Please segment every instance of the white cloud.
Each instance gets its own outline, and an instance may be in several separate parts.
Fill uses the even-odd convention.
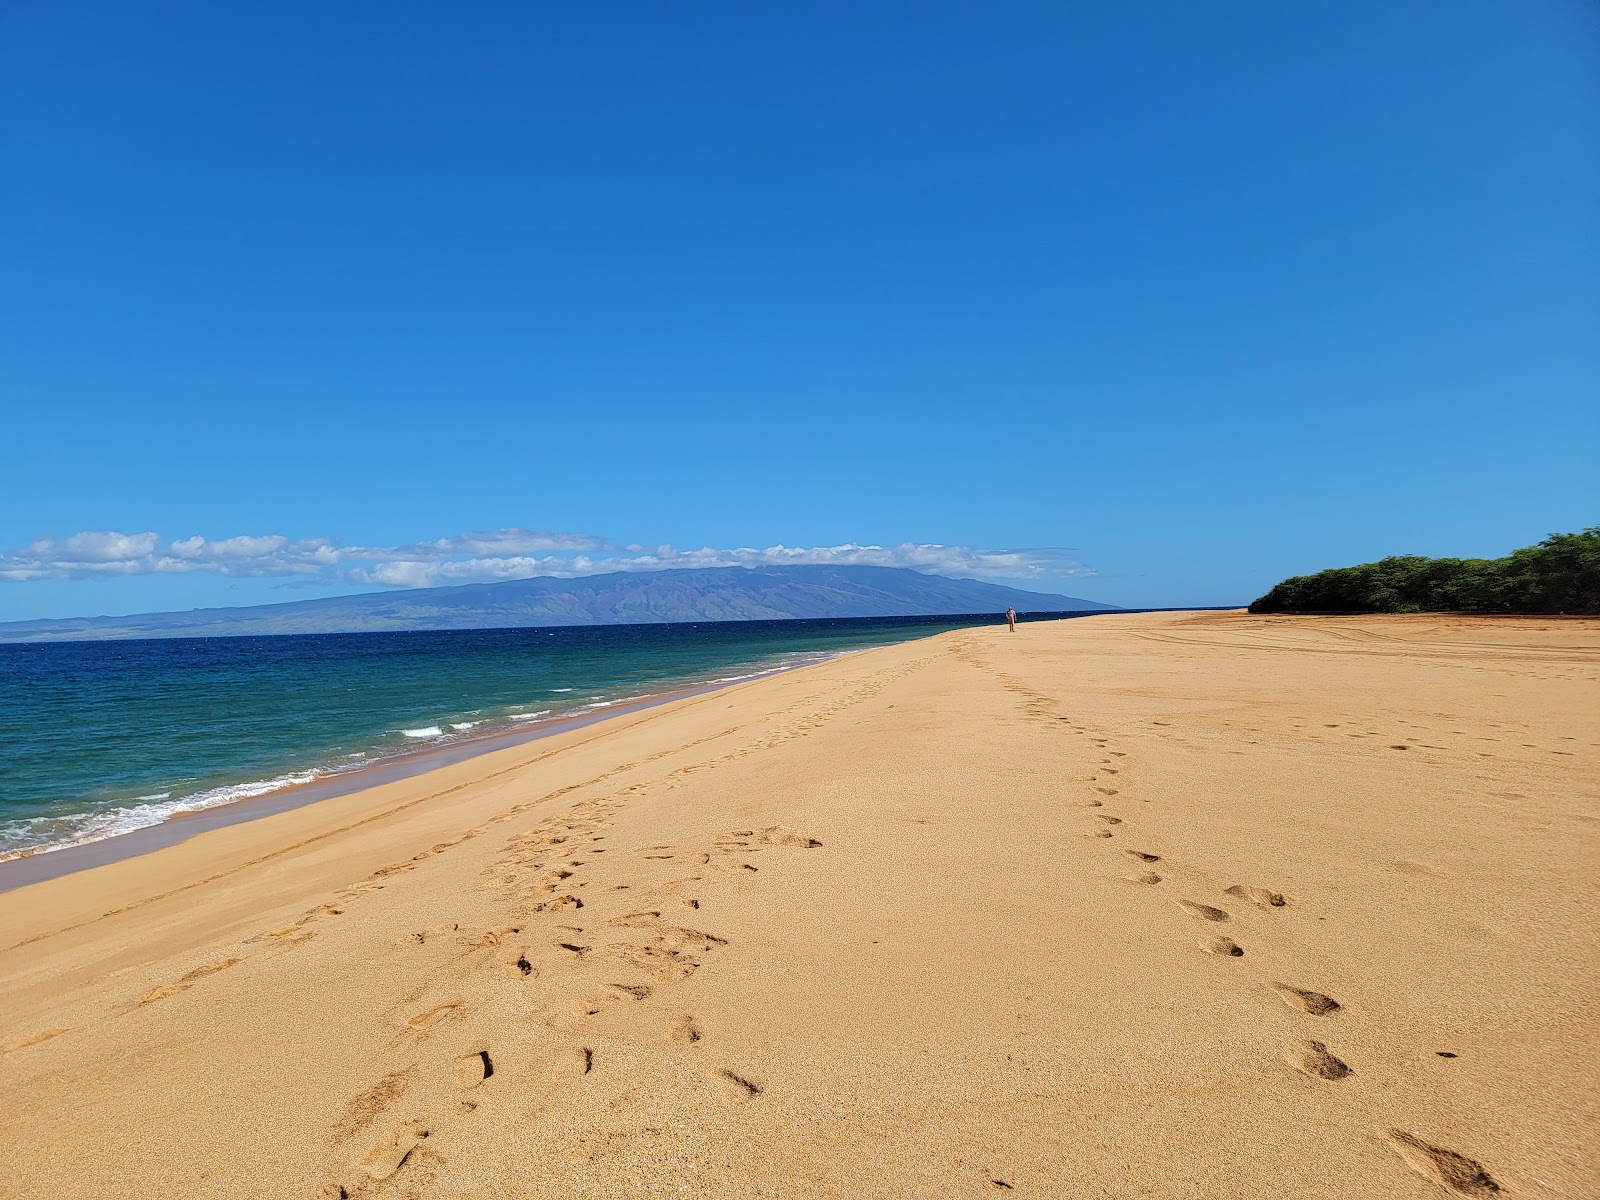
[[[821,547],[787,546],[681,549],[668,545],[616,544],[594,536],[508,528],[389,547],[344,546],[324,536],[292,540],[284,535],[238,535],[215,540],[195,535],[165,542],[156,533],[80,532],[59,541],[45,537],[0,557],[0,581],[18,582],[95,576],[208,572],[228,576],[301,576],[346,583],[398,587],[420,587],[544,576],[573,577],[610,572],[706,567],[758,567],[774,565],[861,565],[909,568],[940,576],[1042,581],[1095,574],[1060,548],[989,550],[921,542],[888,546],[852,543]]]
[[[257,558],[273,554],[288,544],[288,539],[280,535],[261,537],[239,536],[206,543],[206,548],[212,556],[225,558]]]
[[[159,543],[159,535],[153,532],[128,535],[110,531],[78,533],[68,537],[58,552],[60,561],[87,564],[120,563],[150,555]]]
[[[1013,550],[977,550],[970,547],[905,543],[894,546],[847,544],[829,547],[789,547],[782,544],[764,548],[678,550],[670,546],[659,547],[655,553],[631,558],[623,568],[644,570],[677,567],[796,565],[861,565],[910,568],[938,575],[1011,579],[1057,577],[1093,574],[1089,569],[1066,558],[1064,551],[1053,549]]]
[[[308,563],[320,566],[336,566],[340,559],[340,552],[335,543],[328,539],[314,538],[316,539],[304,539],[294,542],[292,548],[295,554]]]
[[[352,574],[356,582],[373,583],[405,588],[430,587],[434,582],[435,564],[409,560],[382,563],[373,568],[358,570]]]
[[[593,560],[583,555],[570,558],[553,555],[542,557],[517,556],[428,561],[412,559],[383,562],[369,568],[354,568],[347,575],[354,582],[410,587],[423,587],[462,583],[493,582],[538,576],[567,577],[596,573]]]
[[[179,574],[200,571],[246,576],[312,574],[325,573],[338,564],[338,556],[327,539],[313,539],[292,543],[282,535],[238,536],[213,541],[197,535],[163,543],[159,534],[152,532],[129,535],[114,531],[85,531],[58,541],[44,537],[17,551],[0,555],[0,579],[79,578],[97,575]]]
[[[528,530],[517,528],[503,528],[491,531],[470,531],[453,538],[444,538],[397,548],[393,553],[413,555],[416,559],[433,559],[466,556],[489,558],[526,555],[555,551],[577,552],[611,549],[605,541],[590,535]]]
[[[176,555],[184,559],[194,559],[200,556],[206,545],[206,539],[199,536],[194,536],[189,538],[173,541],[168,548],[169,553]]]

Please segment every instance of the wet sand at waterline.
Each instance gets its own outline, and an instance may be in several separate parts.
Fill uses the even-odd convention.
[[[953,632],[739,685],[264,818],[0,896],[0,1194],[21,1197],[960,1197],[1282,1197],[1591,1196],[1597,1194],[1597,766],[1600,622],[1556,619],[1292,618],[1206,613],[1118,616]]]

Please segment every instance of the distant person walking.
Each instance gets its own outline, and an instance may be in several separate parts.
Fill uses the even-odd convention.
[[[1017,615],[1013,607],[1008,606],[1005,615],[1010,632],[1014,634],[1016,627]]]

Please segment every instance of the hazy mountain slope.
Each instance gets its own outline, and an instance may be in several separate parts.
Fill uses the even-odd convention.
[[[868,567],[790,566],[753,569],[718,568],[608,574],[572,579],[541,578],[329,598],[258,606],[106,617],[0,623],[0,642],[101,638],[173,637],[509,627],[684,621],[956,614],[1003,611],[1009,604],[1022,612],[1068,611],[1114,607],[1073,597],[1036,593],[969,580],[948,579],[899,568]]]

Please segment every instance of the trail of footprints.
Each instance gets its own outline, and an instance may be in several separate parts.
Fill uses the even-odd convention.
[[[1457,1196],[1484,1197],[1500,1194],[1501,1188],[1478,1161],[1428,1142],[1415,1133],[1389,1129],[1382,1134],[1385,1143],[1413,1170]],[[1322,1040],[1308,1036],[1285,1048],[1282,1058],[1288,1066],[1312,1079],[1336,1083],[1350,1078],[1356,1071]],[[1309,1018],[1326,1019],[1344,1010],[1335,998],[1315,990],[1282,981],[1263,981],[1263,986],[1291,1009]],[[1087,736],[1103,753],[1088,780],[1099,797],[1117,796],[1120,790],[1097,783],[1102,776],[1121,772],[1115,763],[1126,755],[1110,748],[1110,739],[1089,734],[1087,726],[1071,725],[1074,732]],[[1269,914],[1292,906],[1290,899],[1281,893],[1256,885],[1234,884],[1222,892]],[[1143,849],[1127,849],[1123,852],[1137,868],[1125,877],[1128,881],[1147,886],[1161,885],[1165,878],[1156,868],[1163,856]],[[1186,917],[1214,926],[1232,922],[1233,914],[1226,908],[1198,899],[1179,897],[1174,907]],[[1212,955],[1232,959],[1244,959],[1247,951],[1229,936],[1218,934],[1200,939],[1199,948]],[[1114,837],[1118,829],[1090,827],[1084,835],[1099,840]],[[1109,826],[1124,825],[1122,819],[1107,813],[1093,814]],[[1104,800],[1092,797],[1078,801],[1080,807],[1104,808]],[[1037,699],[1030,699],[1029,710],[1039,714],[1044,707]]]
[[[608,885],[593,876],[613,813],[627,800],[626,790],[613,797],[586,801],[513,839],[487,873],[486,886],[513,924],[475,931],[453,923],[412,934],[415,944],[461,950],[485,986],[464,985],[473,998],[415,999],[411,1008],[396,1014],[399,1043],[424,1051],[440,1046],[429,1067],[425,1051],[411,1064],[384,1076],[349,1102],[332,1136],[336,1146],[353,1148],[344,1178],[327,1186],[324,1196],[341,1200],[388,1195],[391,1181],[424,1188],[445,1162],[435,1139],[453,1122],[467,1119],[497,1094],[503,1077],[516,1081],[504,1094],[535,1099],[534,1116],[603,1067],[607,1037],[597,1023],[613,1005],[645,1002],[661,1010],[660,1037],[676,1053],[685,1054],[708,1089],[730,1105],[756,1101],[767,1091],[760,1077],[736,1066],[701,1064],[708,1038],[694,1015],[672,1010],[669,989],[698,970],[727,940],[695,924],[702,892],[758,873],[761,853],[817,849],[821,841],[789,826],[733,830],[700,847],[652,846],[632,852],[640,869],[623,873],[633,883]],[[518,1035],[512,1044],[493,1046],[471,1037],[474,1017],[485,1006],[494,1006],[496,1018],[511,1013]],[[424,1072],[433,1072],[433,1087],[419,1087]],[[407,1096],[426,1093],[407,1108]]]
[[[1128,754],[1112,747],[1110,738],[1091,733],[1089,726],[1060,713],[1055,700],[979,659],[969,645],[958,649],[958,657],[1000,680],[1002,686],[1023,698],[1022,711],[1029,717],[1066,723],[1074,735],[1086,737],[1102,753],[1086,780],[1096,794],[1076,800],[1078,807],[1102,809],[1106,798],[1119,796],[1120,761]],[[1501,1188],[1478,1161],[1426,1141],[1415,1133],[1390,1129],[1382,1134],[1384,1141],[1414,1171],[1458,1196],[1485,1197],[1500,1194]],[[1354,1076],[1355,1070],[1319,1039],[1307,1037],[1285,1048],[1282,1058],[1289,1067],[1312,1079],[1336,1083]],[[1343,1011],[1341,1003],[1320,992],[1279,981],[1264,981],[1264,986],[1292,1009],[1308,1017],[1322,1019]],[[1262,886],[1237,884],[1224,889],[1224,893],[1268,913],[1290,907],[1290,898]],[[1143,849],[1126,849],[1136,869],[1124,878],[1139,885],[1156,886],[1166,881],[1156,868],[1163,856]],[[1214,926],[1232,922],[1232,912],[1200,899],[1178,898],[1176,910],[1191,918]],[[1230,937],[1218,934],[1199,940],[1200,950],[1227,959],[1243,959],[1247,951]],[[1102,825],[1084,830],[1084,837],[1097,841],[1114,839],[1124,819],[1109,813],[1094,813]]]
[[[452,925],[413,934],[418,945],[445,938],[491,952],[495,974],[525,985],[519,991],[494,993],[492,1003],[509,1004],[540,1037],[517,1049],[523,1060],[508,1068],[527,1085],[516,1090],[552,1096],[558,1088],[584,1081],[596,1068],[599,1038],[590,1036],[595,1020],[614,1004],[664,1001],[664,989],[696,972],[725,939],[691,923],[700,908],[699,892],[707,886],[760,872],[756,857],[769,848],[813,849],[820,840],[785,826],[730,831],[701,849],[660,844],[637,851],[641,874],[668,872],[668,877],[642,889],[620,883],[598,891],[589,869],[610,849],[603,844],[614,813],[641,791],[751,751],[745,747],[705,763],[680,768],[663,778],[620,789],[615,795],[584,801],[515,838],[486,873],[487,884],[514,925],[474,932]],[[495,1047],[475,1045],[454,1058],[459,1105],[431,1118],[412,1116],[393,1126],[352,1163],[353,1180],[329,1185],[326,1196],[347,1199],[376,1194],[404,1169],[407,1186],[421,1184],[442,1159],[427,1144],[445,1123],[477,1110],[475,1091],[507,1069]],[[404,1094],[411,1067],[355,1098],[337,1135],[369,1126]],[[765,1094],[763,1082],[744,1071],[720,1066],[703,1077],[729,1103],[745,1103]],[[449,1001],[421,1009],[403,1022],[408,1031],[425,1039],[436,1026],[471,1019],[470,1005]],[[693,1015],[678,1013],[664,1017],[661,1036],[668,1045],[697,1055],[706,1037]],[[801,735],[821,721],[815,710],[763,741]],[[829,707],[822,717],[867,697],[857,694]],[[527,1065],[543,1059],[542,1072]]]

